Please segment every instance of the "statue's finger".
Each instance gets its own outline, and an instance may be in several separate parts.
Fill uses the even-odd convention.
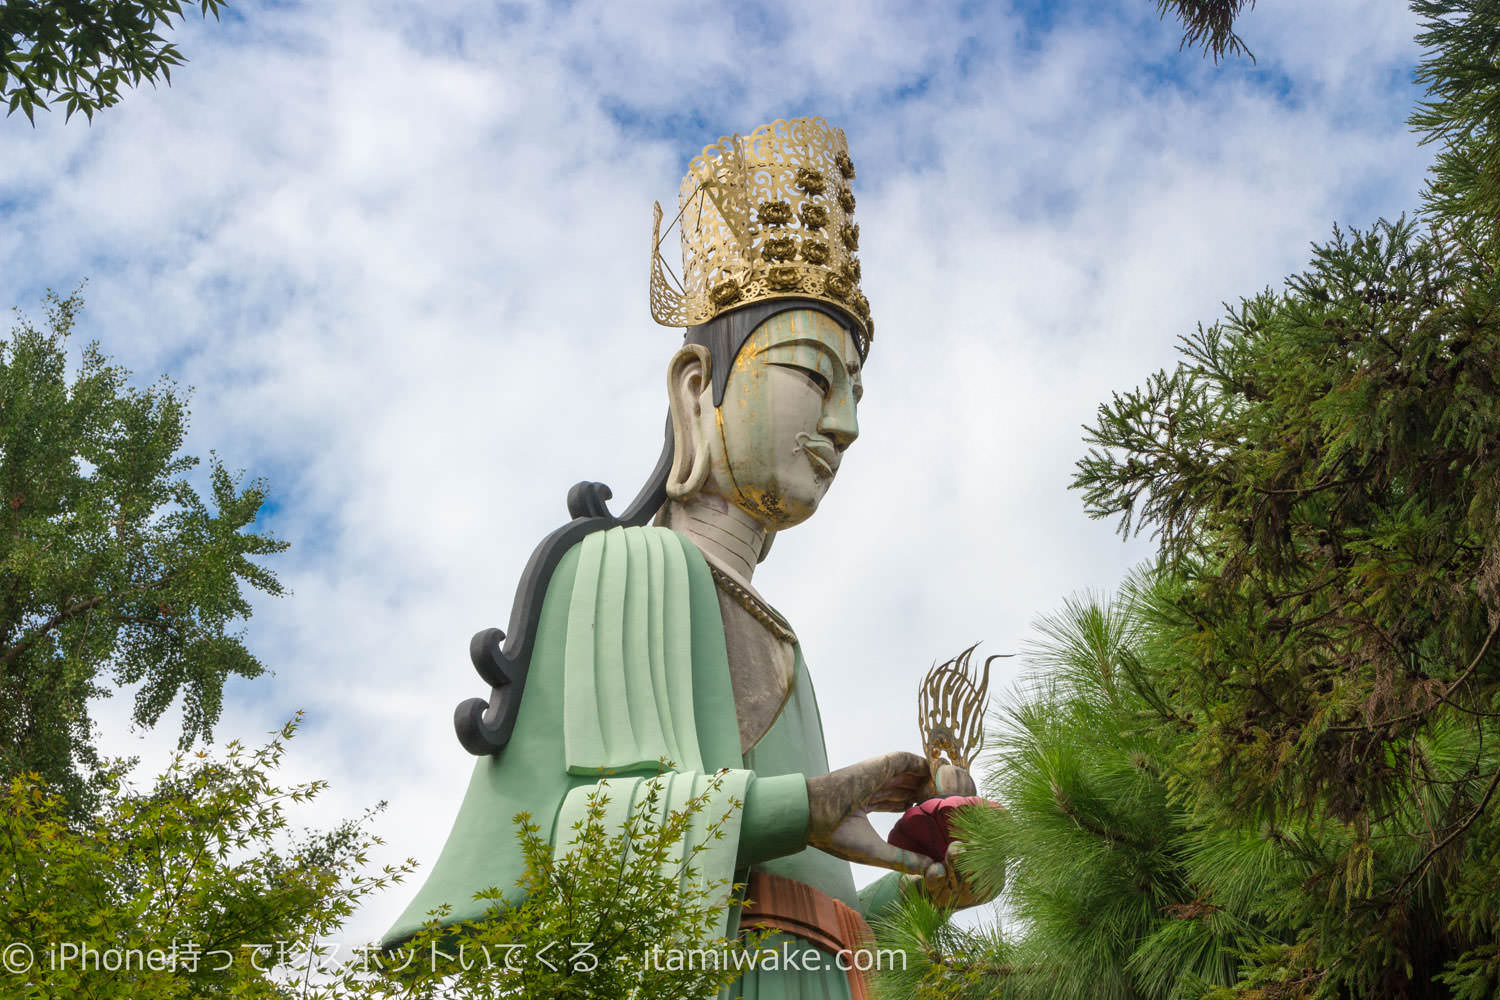
[[[895,751],[885,754],[886,772],[892,777],[900,775],[906,778],[920,782],[926,779],[929,772],[929,765],[927,760],[924,756],[904,751]]]
[[[830,844],[831,852],[849,860],[916,875],[925,875],[932,867],[943,868],[940,864],[925,855],[896,847],[883,839],[864,816],[849,818],[835,831]]]
[[[906,752],[891,752],[836,771],[816,780],[822,783],[842,788],[840,800],[860,808],[875,811],[900,811],[921,798],[920,787],[925,780],[926,768],[925,758]]]
[[[870,808],[876,811],[901,811],[913,804],[929,797],[930,769],[927,759],[918,755],[909,753],[894,753],[888,756],[896,759],[899,769],[892,774],[877,793],[869,800]]]
[[[923,793],[920,782],[903,781],[892,783],[874,792],[866,801],[867,810],[877,812],[901,812],[917,802],[923,801],[927,797]]]

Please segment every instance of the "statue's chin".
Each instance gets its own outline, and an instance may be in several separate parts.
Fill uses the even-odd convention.
[[[815,515],[826,487],[814,489],[809,495],[793,496],[778,492],[768,491],[755,499],[759,501],[759,506],[753,501],[749,504],[736,501],[738,506],[757,519],[767,530],[778,531],[799,525]]]
[[[803,465],[780,471],[782,475],[765,477],[759,482],[741,472],[741,478],[737,480],[726,471],[710,476],[700,495],[713,498],[711,502],[734,506],[761,524],[767,530],[778,531],[798,525],[812,517],[831,484],[833,476],[820,474],[813,468]]]

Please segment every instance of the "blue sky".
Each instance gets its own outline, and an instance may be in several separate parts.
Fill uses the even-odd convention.
[[[163,372],[194,388],[189,450],[270,480],[267,522],[293,549],[272,562],[295,596],[258,602],[246,636],[276,676],[230,685],[219,737],[253,739],[305,708],[309,724],[288,758],[292,777],[327,777],[334,787],[305,819],[327,825],[384,798],[389,858],[436,856],[471,766],[450,732],[453,704],[484,692],[466,657],[469,635],[507,618],[514,582],[535,542],[563,519],[567,486],[594,478],[631,497],[659,449],[664,367],[679,335],[649,322],[645,293],[652,200],[671,205],[687,160],[722,134],[790,115],[819,114],[846,130],[856,165],[865,285],[879,323],[856,443],[818,517],[778,541],[755,583],[796,625],[816,683],[834,766],[914,744],[913,697],[922,671],[981,637],[990,653],[1022,649],[1033,621],[1074,592],[1112,588],[1150,549],[1086,518],[1067,485],[1096,405],[1172,361],[1175,338],[1299,268],[1335,222],[1359,226],[1415,208],[1429,154],[1408,131],[1415,22],[1400,6],[1344,1],[1256,6],[1241,23],[1258,63],[1178,52],[1179,28],[1156,18],[1153,2],[995,4],[830,2],[806,5],[379,3],[235,3],[221,24],[189,22],[176,37],[189,59],[169,88],[134,92],[90,124],[56,115],[0,121],[0,302],[40,314],[40,291],[89,281],[81,329],[147,383]],[[127,697],[97,706],[105,747],[159,762],[175,732],[130,733]],[[355,919],[350,938],[377,935],[406,901],[399,889]]]

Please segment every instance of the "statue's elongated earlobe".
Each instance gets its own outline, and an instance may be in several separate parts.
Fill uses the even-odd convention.
[[[701,439],[699,414],[705,389],[710,385],[712,358],[707,348],[696,343],[683,346],[671,360],[668,372],[668,390],[674,438],[674,458],[665,484],[668,498],[679,501],[687,500],[699,492],[706,481],[709,470],[709,443]]]

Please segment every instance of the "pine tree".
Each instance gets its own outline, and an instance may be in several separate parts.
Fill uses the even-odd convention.
[[[1116,609],[1074,606],[1050,632],[1048,685],[1014,710],[992,793],[1009,807],[1005,822],[972,831],[971,863],[1010,865],[1009,900],[1019,923],[1013,965],[989,985],[1003,996],[1480,998],[1500,990],[1500,983],[1500,521],[1500,242],[1500,1],[1418,0],[1427,52],[1418,74],[1429,90],[1411,124],[1440,150],[1418,212],[1362,230],[1336,230],[1283,289],[1243,299],[1224,319],[1181,340],[1182,361],[1102,406],[1075,481],[1090,514],[1157,538],[1156,563]],[[937,953],[935,966],[963,967],[965,956]],[[1106,640],[1116,613],[1137,624]]]
[[[994,996],[1127,1000],[1200,996],[1210,987],[1235,983],[1242,952],[1280,941],[1266,907],[1288,886],[1276,884],[1290,868],[1292,836],[1272,837],[1200,823],[1172,792],[1177,764],[1191,720],[1175,718],[1154,679],[1181,667],[1156,616],[1172,597],[1164,582],[1142,577],[1129,581],[1116,601],[1076,600],[1041,622],[1028,654],[1034,672],[1022,698],[993,721],[989,735],[992,775],[986,793],[1007,806],[1004,813],[976,809],[961,824],[966,867],[1006,872],[1006,903],[1020,934],[955,935],[938,913],[912,899],[903,914],[883,927],[882,945],[908,951],[906,975],[885,977],[884,996],[952,1000]]]

